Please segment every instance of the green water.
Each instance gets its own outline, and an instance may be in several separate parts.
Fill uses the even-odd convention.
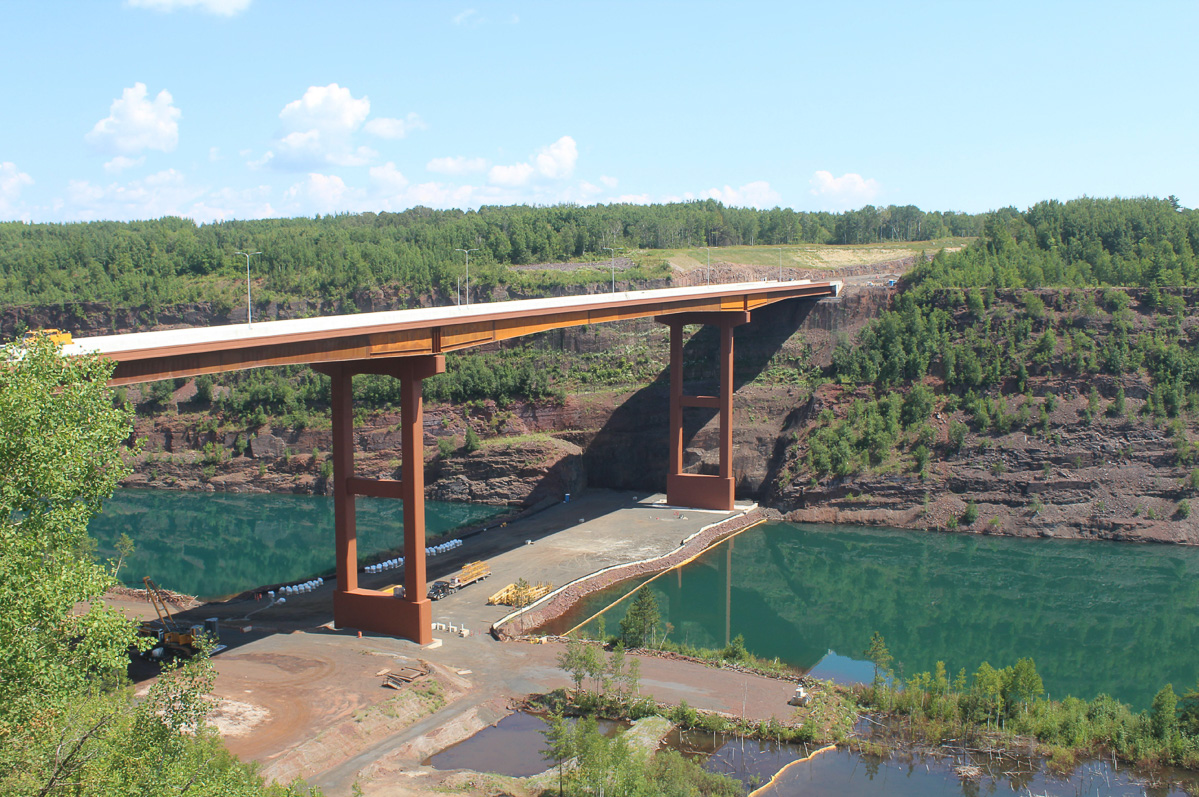
[[[680,570],[669,572],[650,582],[674,640],[704,647],[723,647],[730,635],[743,634],[749,651],[766,658],[776,657],[822,677],[869,678],[870,667],[861,663],[873,630],[882,633],[903,674],[933,669],[936,661],[944,661],[952,674],[964,667],[971,674],[983,660],[1004,667],[1024,656],[1033,656],[1050,696],[1091,698],[1104,692],[1144,709],[1161,686],[1170,681],[1178,692],[1195,686],[1199,675],[1199,548],[1084,541],[997,538],[968,535],[775,523],[756,527],[709,551]],[[551,631],[564,631],[636,586],[636,581],[592,595]],[[614,633],[630,601],[625,601],[604,612],[607,630]]]
[[[119,489],[89,526],[102,558],[115,557],[114,541],[125,532],[135,541],[136,551],[119,574],[128,585],[140,587],[143,576],[150,576],[163,587],[205,599],[223,597],[266,584],[295,582],[330,572],[335,566],[332,498],[321,496],[258,494],[199,493]],[[364,558],[378,551],[402,547],[402,503],[396,500],[357,498],[358,555]],[[500,510],[492,506],[426,501],[426,534],[431,538],[457,527],[495,516]]]

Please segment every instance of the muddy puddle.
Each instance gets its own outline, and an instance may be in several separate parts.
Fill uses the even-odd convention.
[[[540,716],[522,712],[517,712],[506,717],[495,725],[484,729],[472,736],[426,759],[423,763],[443,771],[463,769],[517,777],[525,777],[542,773],[554,763],[541,754],[548,745],[543,732],[549,728],[548,723]],[[604,736],[610,736],[628,724],[607,720],[599,720],[598,729]]]
[[[902,751],[884,757],[829,746],[780,743],[675,729],[664,738],[662,746],[701,760],[705,769],[735,778],[760,797],[975,797],[982,794],[1011,794],[1044,797],[1183,797],[1199,793],[1199,778],[1193,773],[1166,771],[1151,776],[1098,760],[1081,763],[1068,775],[1054,775],[1040,758],[976,755],[962,750],[953,755]],[[463,769],[525,778],[545,771],[553,763],[544,757],[546,721],[539,715],[518,712],[425,760],[425,764],[444,771]],[[628,725],[601,719],[598,729],[608,737]]]

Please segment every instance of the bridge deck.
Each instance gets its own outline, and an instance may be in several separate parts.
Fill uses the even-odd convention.
[[[123,384],[273,365],[326,363],[444,353],[547,330],[628,319],[684,313],[749,312],[764,305],[788,299],[836,296],[842,283],[801,281],[757,282],[499,302],[287,320],[81,338],[63,348],[66,354],[100,353],[118,361],[112,384]]]

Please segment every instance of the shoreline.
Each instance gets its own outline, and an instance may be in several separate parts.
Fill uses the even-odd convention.
[[[642,575],[654,574],[658,576],[689,562],[719,542],[770,519],[769,512],[755,505],[740,514],[705,527],[698,532],[681,541],[679,547],[663,555],[649,559],[616,565],[581,577],[557,589],[526,608],[516,610],[492,624],[490,632],[497,640],[506,641],[536,634],[509,634],[504,627],[522,616],[526,625],[539,626],[559,617],[571,609],[584,597],[614,584]]]

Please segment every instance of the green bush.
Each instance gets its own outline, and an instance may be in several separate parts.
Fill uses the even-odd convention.
[[[479,437],[472,427],[468,426],[465,435],[464,444],[464,448],[467,453],[473,453],[477,451],[481,448],[481,441]]]
[[[971,525],[977,520],[979,511],[974,501],[969,501],[960,518],[963,525]]]

